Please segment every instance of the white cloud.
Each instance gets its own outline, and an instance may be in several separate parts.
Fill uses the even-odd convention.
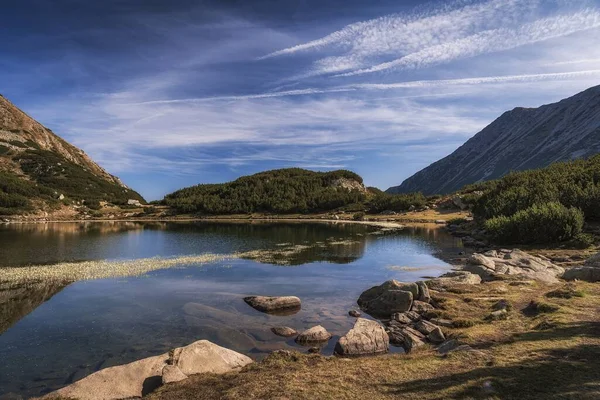
[[[303,73],[294,75],[291,79],[300,80],[309,77],[327,74],[338,76],[353,76],[394,69],[408,69],[421,68],[479,55],[511,49],[560,37],[600,26],[600,14],[596,7],[582,8],[591,4],[585,0],[566,1],[556,0],[489,0],[484,2],[460,1],[428,12],[403,15],[394,14],[371,20],[351,24],[325,37],[268,54],[263,59],[305,52],[328,52],[326,56],[315,61],[312,67]]]

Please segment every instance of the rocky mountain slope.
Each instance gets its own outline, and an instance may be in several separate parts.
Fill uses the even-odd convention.
[[[453,192],[468,184],[499,178],[512,171],[540,168],[555,162],[588,157],[600,152],[600,86],[596,86],[559,102],[542,106],[538,108],[516,108],[505,113],[481,131],[450,155],[434,163],[407,179],[399,186],[388,188],[387,193],[423,192],[425,194],[443,194]]]
[[[67,142],[23,112],[0,94],[0,215],[17,214],[43,209],[51,203],[56,208],[58,202],[84,204],[95,207],[102,201],[118,204],[126,204],[130,200],[144,201],[141,196],[127,187],[116,177],[110,174],[92,160],[81,150]]]

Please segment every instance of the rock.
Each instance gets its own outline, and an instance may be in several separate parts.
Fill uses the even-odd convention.
[[[478,275],[467,271],[452,271],[445,274],[438,278],[434,279],[434,282],[442,284],[454,283],[469,284],[479,284],[482,282],[482,278]]]
[[[390,280],[379,286],[376,286],[362,293],[357,302],[360,307],[367,313],[376,317],[388,317],[397,312],[404,312],[410,310],[414,297],[418,297],[419,291],[418,286],[414,283],[406,284],[394,280]]]
[[[411,311],[415,311],[419,313],[424,313],[428,311],[434,310],[434,308],[431,304],[424,302],[416,300],[415,299],[412,306]]]
[[[585,261],[583,266],[579,267],[572,268],[566,271],[563,275],[563,279],[568,280],[580,280],[590,282],[600,282],[600,253],[597,254],[589,258]]]
[[[506,309],[501,309],[490,313],[490,315],[488,317],[489,320],[502,320],[507,318],[508,313]]]
[[[479,275],[483,280],[492,280],[501,275],[520,275],[527,278],[548,283],[554,283],[558,282],[557,276],[564,274],[564,268],[557,266],[546,260],[529,254],[517,249],[513,250],[502,250],[496,252],[496,256],[492,253],[488,256],[476,253],[472,255],[464,269],[469,272]]]
[[[416,322],[421,320],[422,318],[420,314],[415,311],[407,311],[409,312],[405,312],[405,315],[413,321]]]
[[[437,344],[441,343],[445,341],[445,336],[442,331],[440,327],[437,327],[427,335],[427,339],[431,342]]]
[[[295,340],[298,344],[305,345],[314,343],[325,342],[329,340],[333,336],[323,327],[319,325],[306,330],[298,335]]]
[[[65,198],[64,194],[60,194],[58,198],[58,200],[64,200]]]
[[[425,343],[423,342],[424,336],[417,331],[408,327],[393,333],[398,337],[396,341],[401,343],[404,348],[406,352],[410,352],[416,348],[424,345]]]
[[[224,373],[236,370],[252,362],[250,358],[236,352],[224,348],[205,340],[201,340],[187,346],[175,349],[168,353],[140,360],[127,364],[103,369],[88,376],[68,386],[51,393],[43,398],[48,399],[57,397],[70,398],[76,398],[82,400],[95,400],[99,399],[112,400],[134,397],[140,397],[161,385],[164,367],[168,365],[176,367],[185,375],[207,372],[216,373]],[[174,368],[167,369],[168,379],[174,374],[180,376]]]
[[[419,281],[417,282],[416,282],[418,289],[418,295],[417,299],[420,301],[428,303],[431,301],[431,298],[428,287],[424,281]]]
[[[162,384],[166,384],[176,382],[187,379],[187,375],[184,374],[177,366],[171,365],[164,365],[162,372]]]
[[[127,203],[128,205],[139,206],[137,207],[142,206],[142,205],[139,200],[133,199],[128,199]]]
[[[462,210],[464,210],[469,207],[463,202],[463,201],[461,197],[457,195],[453,195],[455,196],[452,196],[451,200],[454,206]]]
[[[503,299],[502,299],[498,301],[492,306],[492,309],[495,311],[503,310],[503,309],[508,311],[512,306],[507,300]]]
[[[315,354],[320,353],[321,349],[321,348],[314,346],[315,347],[311,347],[308,349],[308,353]]]
[[[437,351],[441,354],[446,354],[451,351],[459,347],[460,345],[458,341],[454,339],[451,339],[441,344],[437,349]]]
[[[436,325],[443,327],[453,328],[453,323],[451,320],[438,318],[433,318],[429,321]]]
[[[278,313],[282,313],[286,314],[291,313],[295,313],[301,309],[301,302],[299,298],[294,296],[271,297],[265,296],[250,296],[243,299],[249,305],[255,309],[262,312],[274,314]]]
[[[446,224],[446,221],[444,220],[435,220],[435,224],[444,225]]]
[[[436,329],[440,327],[428,321],[422,320],[421,320],[414,325],[415,329],[422,333],[422,334],[426,336],[428,335]]]
[[[404,325],[407,325],[413,322],[413,320],[405,313],[396,313],[392,315],[392,320]]]
[[[600,268],[587,266],[578,267],[572,268],[568,270],[563,274],[562,278],[570,281],[575,280],[579,280],[589,282],[600,282]]]
[[[276,335],[284,337],[290,337],[295,336],[297,335],[297,331],[292,328],[286,326],[283,326],[279,327],[275,327],[271,328],[271,331]]]
[[[361,313],[359,311],[355,310],[351,310],[347,313],[351,316],[357,318],[361,316]]]
[[[340,338],[335,347],[334,351],[337,355],[344,356],[355,356],[383,354],[389,352],[389,339],[388,335],[382,326],[378,322],[362,318],[358,318],[353,328],[344,336]]]

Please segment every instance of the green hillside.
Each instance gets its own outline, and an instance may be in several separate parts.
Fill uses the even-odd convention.
[[[101,200],[117,205],[125,205],[130,198],[143,202],[144,200],[137,192],[121,186],[116,183],[108,181],[92,173],[85,168],[69,161],[54,152],[33,149],[19,152],[13,155],[9,151],[4,156],[17,163],[25,176],[19,175],[10,171],[0,171],[0,215],[14,215],[40,208],[40,201],[50,206],[55,206],[59,204],[58,198],[62,193],[65,203],[76,202],[82,202],[89,208],[98,208]]]
[[[461,191],[473,204],[473,211],[478,220],[484,224],[489,233],[502,243],[543,243],[568,240],[577,237],[581,233],[584,221],[596,221],[600,219],[600,154],[587,160],[578,160],[554,164],[542,169],[511,173],[501,179],[468,186]]]
[[[362,185],[362,178],[353,172],[342,170],[330,172],[317,172],[294,168],[268,171],[249,176],[245,176],[229,183],[217,184],[203,184],[179,190],[165,197],[164,203],[183,213],[219,214],[232,214],[257,212],[272,213],[305,213],[326,211],[356,203],[362,203],[366,198],[366,191]]]

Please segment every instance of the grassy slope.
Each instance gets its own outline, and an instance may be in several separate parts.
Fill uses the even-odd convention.
[[[353,399],[357,398],[378,399],[583,399],[599,399],[600,393],[600,285],[577,283],[575,289],[585,293],[585,297],[561,298],[548,298],[545,294],[566,284],[550,286],[524,285],[507,282],[494,282],[473,287],[459,286],[451,288],[451,292],[435,293],[435,297],[444,307],[444,316],[476,322],[476,326],[460,329],[447,329],[447,333],[474,347],[478,351],[452,353],[447,356],[439,356],[431,347],[406,355],[392,355],[348,360],[296,353],[272,355],[264,361],[247,367],[242,372],[223,375],[204,374],[195,376],[185,381],[165,386],[149,397],[153,399]],[[514,307],[505,321],[484,322],[493,304],[500,298],[509,300]],[[558,311],[533,315],[521,312],[533,299],[558,307]]]

